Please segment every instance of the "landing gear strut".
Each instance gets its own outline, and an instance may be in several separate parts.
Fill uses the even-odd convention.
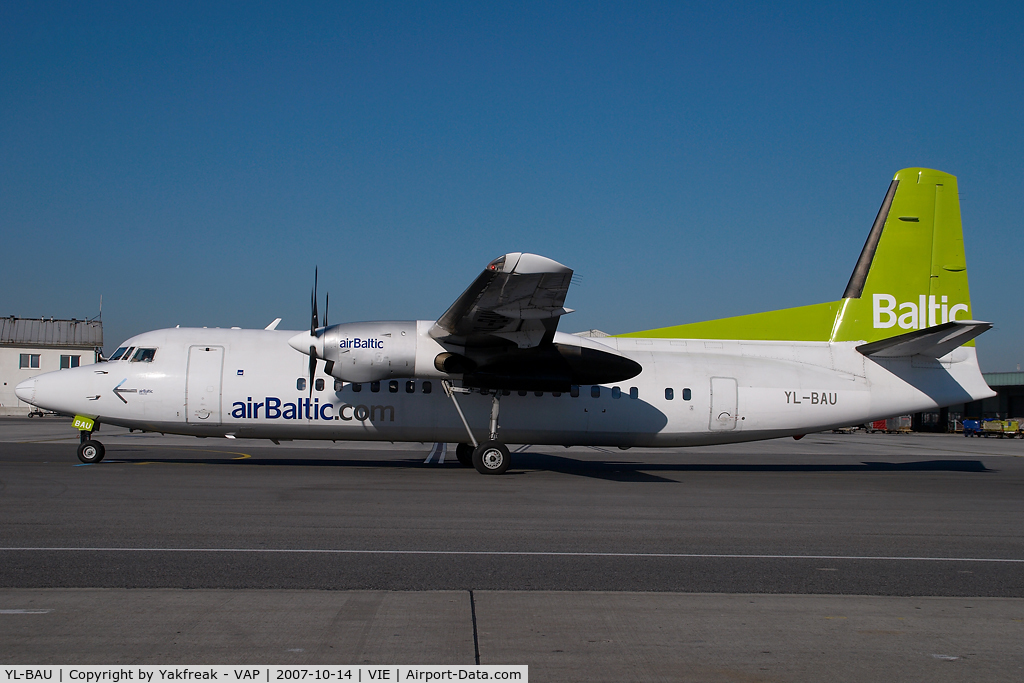
[[[501,392],[493,391],[488,434],[489,439],[479,444],[472,432],[455,396],[456,393],[469,393],[468,389],[454,387],[449,380],[442,380],[442,386],[445,392],[452,400],[472,444],[461,443],[457,446],[456,455],[460,463],[465,466],[472,465],[480,474],[503,474],[510,467],[510,454],[508,448],[498,438],[498,422]]]
[[[80,444],[77,450],[77,455],[81,462],[88,464],[98,463],[102,461],[105,454],[105,448],[101,442],[92,440],[92,431],[81,430],[80,433]]]

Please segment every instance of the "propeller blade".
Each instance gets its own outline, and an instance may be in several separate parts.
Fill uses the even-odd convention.
[[[314,287],[312,291],[311,304],[312,314],[310,335],[315,336],[316,334],[316,330],[319,326],[318,321],[317,296],[318,272],[318,268],[315,269]]]
[[[329,292],[327,292],[326,296],[325,305],[324,326],[325,330],[328,326],[329,299]]]
[[[309,397],[311,400],[312,396],[313,386],[317,362],[316,350],[314,346],[311,346],[309,351]]]

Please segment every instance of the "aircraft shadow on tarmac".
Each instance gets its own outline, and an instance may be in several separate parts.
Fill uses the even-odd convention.
[[[622,461],[610,459],[578,459],[536,451],[516,453],[512,467],[505,476],[526,474],[523,470],[544,471],[621,482],[679,483],[678,481],[656,473],[718,472],[793,473],[940,472],[983,473],[996,471],[986,467],[981,460],[946,459],[905,462],[866,461],[844,464],[753,463],[749,464],[719,463],[651,463]],[[163,458],[131,458],[113,454],[109,461],[99,464],[192,464],[249,467],[258,466],[364,468],[437,468],[438,464],[425,464],[421,455],[414,458],[304,458],[254,457],[241,459],[233,457]],[[451,459],[439,467],[461,468],[455,459]]]

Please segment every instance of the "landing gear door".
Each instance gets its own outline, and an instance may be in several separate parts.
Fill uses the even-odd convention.
[[[710,431],[729,431],[736,428],[737,420],[737,381],[733,378],[711,377],[711,410],[709,427]]]
[[[190,346],[189,351],[186,387],[186,422],[193,424],[221,424],[221,403],[224,348],[219,346]]]

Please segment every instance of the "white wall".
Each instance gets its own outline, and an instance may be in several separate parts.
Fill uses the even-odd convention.
[[[15,415],[26,416],[32,407],[18,399],[14,390],[18,383],[36,375],[60,369],[60,359],[62,355],[80,355],[80,365],[92,364],[96,362],[96,353],[91,349],[47,348],[36,348],[4,346],[0,348],[0,415]],[[20,354],[40,354],[40,368],[19,368]]]

